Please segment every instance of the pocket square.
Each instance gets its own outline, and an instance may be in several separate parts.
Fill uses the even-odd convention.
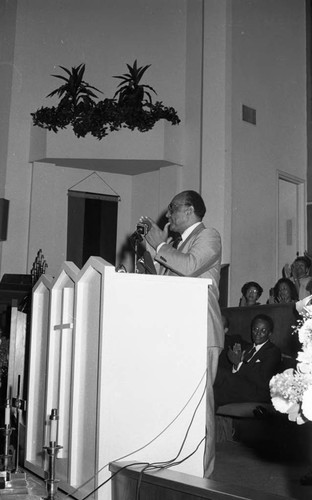
[[[254,362],[258,363],[261,362],[261,361],[262,360],[258,359]]]

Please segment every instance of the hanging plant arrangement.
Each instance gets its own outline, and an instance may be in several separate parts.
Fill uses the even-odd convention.
[[[113,78],[121,80],[113,97],[97,101],[97,93],[103,93],[95,87],[84,81],[85,63],[70,69],[59,66],[67,75],[51,75],[62,80],[63,84],[58,88],[51,92],[47,97],[59,96],[60,100],[58,106],[42,107],[32,114],[33,125],[57,132],[61,129],[72,126],[74,133],[77,137],[85,137],[88,133],[100,140],[111,132],[126,128],[132,130],[136,129],[142,132],[150,131],[158,120],[164,119],[175,125],[181,123],[176,111],[173,107],[165,107],[161,101],[153,102],[151,92],[158,95],[152,87],[141,82],[143,76],[150,65],[138,67],[136,59],[131,67],[127,63],[128,73]]]

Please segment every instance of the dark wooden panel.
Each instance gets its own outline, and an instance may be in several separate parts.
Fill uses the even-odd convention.
[[[147,472],[142,475],[142,479],[140,487],[140,500],[248,500],[281,500],[280,495],[272,495],[259,491],[232,485],[228,485],[211,480],[194,476],[168,469],[155,472]],[[115,474],[112,478],[112,500],[136,500],[137,486],[142,465],[135,466],[129,462],[115,462],[110,464],[110,471]],[[123,468],[128,464],[130,468]]]
[[[5,241],[7,238],[8,216],[9,212],[9,200],[2,198],[1,197],[0,202],[0,241]]]
[[[221,308],[222,314],[228,318],[230,325],[229,330],[229,334],[239,334],[244,339],[251,342],[250,329],[251,322],[254,317],[259,314],[265,314],[271,317],[274,323],[274,331],[271,340],[280,348],[283,353],[292,357],[296,355],[301,346],[298,340],[298,334],[293,334],[294,330],[292,326],[296,326],[299,318],[295,308],[295,303],[290,304],[270,304],[258,306]]]
[[[308,250],[309,255],[312,255],[312,205],[308,205],[307,208],[307,240],[308,238],[307,247],[307,252]],[[311,177],[312,175],[312,167],[311,170]],[[311,184],[312,186],[312,182],[311,180]],[[312,187],[311,190],[312,192]],[[312,194],[311,197],[312,199]]]
[[[228,290],[229,270],[229,264],[222,264],[221,269],[220,275],[219,290],[219,304],[221,308],[223,307],[227,307],[228,303]]]

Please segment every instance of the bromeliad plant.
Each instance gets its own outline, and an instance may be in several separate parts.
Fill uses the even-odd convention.
[[[59,98],[63,97],[60,102],[60,106],[66,108],[71,109],[73,113],[79,112],[79,107],[84,107],[92,106],[93,102],[92,98],[97,98],[96,94],[92,91],[101,92],[101,91],[90,85],[83,80],[85,69],[85,64],[81,64],[77,67],[73,67],[71,71],[64,67],[60,66],[68,75],[68,77],[60,75],[51,75],[64,81],[65,83],[50,93],[47,97],[52,97],[57,94]]]
[[[115,92],[114,99],[117,95],[119,98],[119,104],[131,107],[142,107],[144,102],[144,97],[146,93],[147,96],[151,105],[152,101],[151,94],[145,89],[149,89],[157,95],[156,91],[152,87],[148,85],[140,84],[141,79],[146,70],[151,66],[149,65],[142,67],[137,68],[137,62],[135,59],[133,66],[127,65],[129,71],[130,72],[120,76],[115,76],[113,77],[122,80],[118,86],[120,88]]]
[[[42,107],[35,112],[31,114],[34,125],[56,132],[71,125],[76,137],[84,137],[89,133],[96,138],[101,139],[109,134],[109,132],[123,128],[136,129],[142,132],[151,130],[157,121],[164,118],[173,125],[180,124],[180,120],[175,109],[171,107],[166,107],[159,101],[153,103],[150,91],[157,94],[152,87],[141,82],[143,76],[150,65],[138,67],[136,59],[131,67],[127,63],[128,73],[113,77],[121,80],[113,98],[96,102],[97,96],[95,92],[103,93],[95,87],[84,81],[85,63],[70,69],[60,66],[68,76],[58,75],[51,75],[64,81],[61,86],[50,93],[47,97],[57,96],[61,99],[57,107]]]

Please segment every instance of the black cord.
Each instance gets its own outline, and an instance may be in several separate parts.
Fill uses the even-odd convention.
[[[197,391],[204,377],[208,373],[205,371],[200,380],[197,386],[185,405],[171,422],[156,436],[145,445],[124,456],[112,461],[116,462],[122,460],[135,453],[137,453],[148,446],[153,442],[169,428],[175,421],[185,409],[192,399]],[[204,390],[197,405],[196,406],[189,424],[184,438],[182,444],[178,453],[174,458],[168,461],[164,462],[156,462],[151,464],[144,462],[145,465],[151,465],[152,468],[158,469],[165,468],[166,465],[171,463],[177,459],[181,452],[183,448],[188,434],[193,421],[206,391],[207,379],[206,380]],[[106,465],[102,467],[90,478],[74,490],[71,494],[69,492],[65,498],[72,497],[73,494],[88,483],[97,476],[100,472],[110,464],[106,464]],[[84,500],[103,486],[113,478],[115,474],[109,477],[109,478],[99,485],[86,497],[81,500]],[[123,467],[125,468],[130,466],[130,465]],[[133,464],[136,465],[137,463]]]
[[[136,494],[136,500],[140,500],[140,489],[143,475],[146,470],[154,469],[158,469],[160,470],[172,467],[178,465],[182,463],[192,456],[197,451],[201,444],[206,438],[206,436],[204,436],[196,447],[195,450],[183,459],[177,462],[176,460],[180,455],[183,449],[185,444],[196,414],[205,394],[207,382],[205,384],[204,390],[197,405],[196,406],[194,411],[190,422],[188,426],[183,440],[179,450],[176,456],[172,459],[165,462],[154,462],[149,464],[141,470],[138,481],[137,485]]]
[[[181,460],[176,462],[169,463],[166,465],[160,466],[156,466],[152,463],[149,464],[144,467],[140,472],[136,490],[136,500],[140,500],[140,492],[141,484],[143,479],[143,475],[146,470],[153,470],[155,469],[162,470],[166,469],[179,465],[187,460],[196,453],[199,448],[201,445],[206,439],[206,434],[200,441],[192,452]]]
[[[194,410],[189,424],[187,428],[186,432],[179,450],[176,456],[173,458],[167,461],[163,462],[153,462],[153,464],[152,465],[157,467],[158,463],[160,468],[164,467],[164,465],[169,464],[177,460],[177,459],[180,455],[183,449],[185,444],[192,425],[198,409],[200,406],[205,394],[207,382],[206,381],[205,386],[203,392]]]
[[[111,480],[118,474],[124,470],[129,467],[136,466],[145,465],[145,466],[149,464],[146,462],[135,462],[126,465],[122,467],[117,471],[114,473],[106,480],[99,485],[84,497],[83,496],[82,500],[86,500],[88,498],[101,488],[103,486]]]
[[[136,490],[136,500],[140,500],[140,493],[141,485],[143,477],[145,471],[148,470],[151,464],[147,464],[144,468],[141,469],[137,483]]]

